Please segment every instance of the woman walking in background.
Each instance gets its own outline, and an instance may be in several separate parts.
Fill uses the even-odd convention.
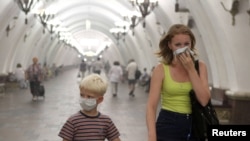
[[[19,62],[16,67],[15,74],[15,76],[19,84],[19,87],[22,89],[24,89],[28,87],[25,79],[25,70],[23,69],[21,64]]]
[[[123,72],[119,62],[117,61],[116,60],[113,64],[113,65],[109,71],[109,74],[108,75],[111,83],[112,93],[114,97],[117,96],[118,88],[118,86],[122,78],[123,74]]]
[[[33,102],[34,101],[38,100],[39,92],[38,90],[41,82],[42,82],[44,77],[43,76],[43,71],[39,63],[38,64],[38,59],[37,57],[33,57],[32,62],[33,60],[33,64],[30,65],[26,71],[26,79],[29,80],[30,86],[30,91],[33,97],[32,98]]]

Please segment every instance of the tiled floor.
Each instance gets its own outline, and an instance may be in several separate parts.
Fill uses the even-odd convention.
[[[46,90],[46,96],[45,100],[41,100],[34,102],[31,99],[31,95],[28,89],[8,89],[6,95],[0,98],[0,141],[63,141],[58,135],[60,129],[68,117],[75,112],[79,111],[80,107],[78,103],[78,99],[79,93],[77,81],[77,69],[73,69],[64,72],[57,77],[44,82]],[[117,126],[121,134],[121,141],[147,141],[147,131],[145,121],[145,107],[147,99],[147,93],[145,93],[141,87],[137,87],[134,98],[129,97],[127,84],[120,84],[119,91],[117,98],[112,97],[109,89],[105,96],[105,100],[99,107],[100,111],[110,116]]]

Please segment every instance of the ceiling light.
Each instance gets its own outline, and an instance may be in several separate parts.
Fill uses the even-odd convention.
[[[31,6],[32,6],[34,1],[32,0],[17,0],[17,3],[20,9],[24,12],[26,16],[25,20],[25,24],[29,23],[28,22],[27,18],[27,14],[30,12],[31,8]]]

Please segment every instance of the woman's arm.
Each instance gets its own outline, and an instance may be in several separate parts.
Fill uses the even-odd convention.
[[[198,75],[195,69],[195,74],[194,72],[190,72],[189,74],[191,81],[191,82],[193,86],[193,90],[195,91],[196,95],[197,98],[201,105],[206,106],[211,96],[208,83],[207,69],[205,63],[201,61],[199,61],[199,70],[200,74]]]
[[[195,68],[194,62],[193,61],[190,55],[191,54],[187,54],[183,53],[178,56],[180,61],[182,62],[182,64],[186,70],[188,74],[190,81],[192,84],[193,89],[195,92],[197,99],[202,106],[208,105],[207,104],[210,98],[210,94],[208,82],[207,69],[205,63],[201,61],[199,61],[199,70],[200,74],[198,74]]]
[[[152,75],[150,85],[150,90],[146,110],[146,119],[148,131],[148,141],[156,141],[156,129],[155,125],[156,119],[156,113],[159,102],[160,97],[160,93],[162,85],[162,83],[164,76],[164,69],[162,64],[160,64],[155,67],[155,68]]]

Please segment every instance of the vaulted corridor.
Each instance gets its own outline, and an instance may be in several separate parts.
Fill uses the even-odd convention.
[[[0,141],[12,141],[16,140],[23,141],[60,141],[62,140],[58,135],[60,129],[68,117],[81,109],[79,103],[78,104],[79,92],[77,78],[78,69],[75,68],[64,72],[57,77],[44,82],[44,84],[46,89],[45,100],[41,96],[38,101],[32,101],[32,97],[28,89],[20,89],[17,87],[8,88],[5,96],[0,97]],[[141,87],[137,87],[135,93],[135,97],[130,97],[128,94],[128,88],[127,83],[122,83],[119,87],[119,92],[117,97],[113,97],[109,88],[105,96],[104,102],[99,106],[100,112],[110,115],[120,132],[122,141],[145,141],[147,138],[147,132],[145,118],[145,108],[147,97],[147,95]],[[102,76],[106,76],[102,72]]]

